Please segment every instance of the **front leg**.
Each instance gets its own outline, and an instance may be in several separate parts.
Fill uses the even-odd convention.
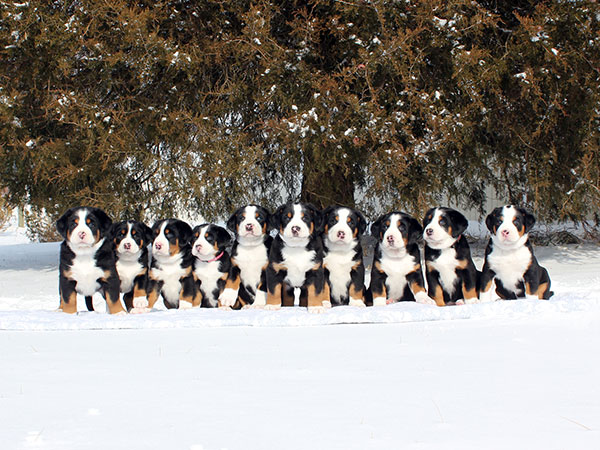
[[[122,315],[127,314],[120,300],[120,295],[119,280],[115,273],[114,275],[111,275],[104,280],[99,280],[102,287],[103,294],[107,305],[107,308],[110,314],[117,314]]]
[[[321,313],[325,311],[325,307],[323,303],[324,297],[325,282],[323,265],[319,262],[314,268],[307,272],[305,284],[303,287],[302,292],[306,291],[306,301],[309,313]]]
[[[265,309],[274,310],[280,309],[282,305],[282,291],[283,281],[288,272],[283,268],[278,268],[274,267],[274,264],[269,264],[266,271],[267,295]]]
[[[444,294],[439,278],[439,272],[429,265],[427,265],[427,270],[426,275],[428,287],[428,291],[429,297],[433,298],[437,306],[445,306]]]
[[[352,267],[351,274],[351,281],[349,287],[349,306],[366,307],[364,291],[365,289],[364,284],[365,272],[365,268],[362,260],[360,260]]]
[[[224,284],[223,290],[221,292],[218,299],[220,309],[221,308],[230,309],[234,307],[238,301],[238,295],[240,284],[239,268],[237,273],[230,273],[225,275]]]
[[[190,309],[195,306],[195,303],[197,303],[196,286],[194,276],[190,269],[188,275],[180,279],[181,287],[179,294],[179,302],[178,309]]]
[[[60,304],[59,311],[67,313],[72,314],[77,312],[77,294],[75,288],[76,282],[65,277],[61,275],[59,282],[59,286]]]
[[[386,287],[385,282],[387,278],[387,274],[381,269],[380,261],[375,261],[372,268],[370,289],[373,301],[373,306],[385,306],[387,303],[387,298]]]
[[[425,287],[424,279],[421,268],[421,264],[417,264],[414,271],[407,274],[407,281],[409,285],[410,290],[415,298],[416,303],[436,305],[436,301],[427,294]]]
[[[479,300],[482,302],[489,302],[493,301],[493,289],[492,289],[495,276],[495,272],[490,268],[486,258],[486,260],[482,269],[480,283],[480,287]]]
[[[464,303],[469,304],[477,303],[479,300],[479,294],[477,291],[477,271],[473,268],[468,268],[463,270],[462,277],[462,291],[463,295]]]

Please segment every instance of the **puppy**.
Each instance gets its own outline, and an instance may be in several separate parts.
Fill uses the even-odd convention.
[[[219,226],[208,224],[204,224],[194,227],[192,241],[192,253],[195,258],[194,263],[194,276],[197,290],[202,298],[201,306],[206,307],[217,307],[229,309],[236,306],[239,284],[239,276],[232,280],[229,276],[231,269],[231,262],[229,254],[226,249],[231,243],[232,239],[227,230]]]
[[[192,229],[187,223],[176,219],[158,220],[152,227],[153,240],[152,245],[152,261],[149,273],[148,288],[148,304],[144,305],[141,301],[139,307],[144,309],[153,307],[161,293],[165,306],[169,309],[175,308],[186,309],[200,305],[200,297],[197,292],[193,274],[193,262],[194,258],[191,252]]]
[[[252,204],[238,209],[232,214],[227,223],[228,229],[235,233],[235,241],[232,248],[231,255],[232,268],[230,278],[234,280],[239,276],[240,280],[238,299],[243,306],[264,307],[266,303],[266,270],[269,252],[273,239],[269,234],[269,222],[270,214],[268,210],[260,206]]]
[[[491,238],[486,248],[484,264],[481,279],[481,291],[480,298],[484,301],[491,301],[491,282],[495,281],[497,294],[503,299],[515,299],[530,296],[540,299],[548,299],[554,294],[550,290],[550,280],[547,270],[539,265],[533,253],[533,248],[528,239],[528,234],[535,223],[535,217],[524,209],[510,205],[496,208],[486,217],[486,224],[491,234]]]
[[[267,300],[265,308],[270,309],[278,309],[282,306],[294,306],[294,288],[300,288],[300,306],[307,306],[310,313],[319,313],[324,311],[324,307],[330,305],[329,299],[325,297],[324,285],[323,252],[323,245],[319,230],[321,222],[321,214],[313,205],[288,203],[279,207],[271,217],[271,227],[279,231],[271,246],[266,274],[267,288]]]
[[[369,302],[372,300],[374,306],[380,306],[401,301],[414,301],[427,304],[435,304],[434,300],[427,295],[421,266],[421,260],[418,242],[421,238],[422,228],[417,220],[403,212],[395,211],[379,217],[371,226],[371,234],[377,241],[371,273],[371,280],[368,294]]]
[[[148,245],[152,239],[152,230],[142,222],[132,221],[123,221],[113,225],[111,231],[116,257],[116,267],[120,282],[120,290],[123,294],[123,300],[128,311],[144,308],[147,303],[147,292],[149,261]]]
[[[353,209],[336,206],[330,206],[323,211],[323,222],[322,233],[324,248],[324,257],[323,261],[326,291],[329,288],[332,306],[344,305],[357,306],[365,306],[364,289],[365,268],[363,262],[363,253],[359,239],[366,230],[367,222],[362,213]]]
[[[470,248],[466,238],[461,234],[468,228],[468,220],[459,212],[449,208],[438,207],[430,209],[425,216],[423,225],[424,229],[426,274],[429,296],[433,298],[438,306],[454,304],[475,303],[478,299],[478,274],[471,257]]]
[[[84,295],[89,309],[92,304],[92,297],[96,292],[100,292],[106,300],[107,308],[111,314],[126,314],[119,299],[119,279],[117,273],[114,254],[111,241],[108,237],[112,222],[106,213],[100,209],[91,207],[76,207],[68,210],[56,223],[57,230],[64,239],[60,248],[59,278],[60,310],[67,313],[77,313],[77,293]]]

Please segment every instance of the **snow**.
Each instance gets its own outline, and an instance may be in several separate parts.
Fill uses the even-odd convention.
[[[80,314],[71,316],[53,311],[58,307],[58,243],[28,243],[23,231],[13,226],[0,233],[0,424],[0,441],[6,449],[59,449],[63,450],[152,448],[203,449],[447,449],[597,449],[600,438],[600,364],[597,357],[600,340],[600,248],[592,245],[536,248],[538,259],[550,271],[555,295],[550,301],[523,300],[442,308],[413,304],[399,304],[378,308],[339,307],[315,316],[298,307],[275,311],[225,311],[202,309],[169,312],[161,308],[145,315],[114,317],[104,313],[87,313],[80,298]],[[481,267],[482,248],[474,248],[476,266]],[[103,310],[101,299],[95,299],[96,308]]]

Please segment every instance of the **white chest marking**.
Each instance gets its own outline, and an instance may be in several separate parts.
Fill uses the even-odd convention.
[[[430,264],[439,272],[442,288],[451,295],[454,294],[456,287],[455,283],[458,278],[456,273],[456,269],[459,263],[456,257],[456,250],[453,248],[448,248],[441,250],[440,256],[434,261],[430,261]]]
[[[213,298],[213,292],[217,287],[217,282],[224,274],[218,270],[220,263],[220,261],[207,262],[196,259],[194,263],[194,273],[201,283],[201,289],[212,306],[217,306],[217,298]]]
[[[262,270],[268,262],[267,248],[261,243],[260,245],[252,246],[237,245],[237,253],[235,259],[236,263],[240,269],[240,276],[243,285],[251,287],[255,293],[260,282]]]
[[[515,250],[503,251],[495,246],[487,258],[489,266],[496,274],[496,278],[500,279],[505,287],[510,290],[517,291],[517,284],[523,280],[523,276],[531,264],[531,253],[527,247],[523,246]]]
[[[291,287],[302,287],[305,281],[305,273],[315,266],[314,258],[315,256],[315,251],[309,251],[303,247],[294,247],[286,246],[282,249],[283,263],[287,268],[287,277],[285,281],[289,283]]]
[[[386,283],[387,293],[387,299],[393,300],[397,300],[401,298],[407,283],[406,275],[415,270],[416,262],[411,254],[406,253],[402,258],[391,258],[384,253],[383,252],[381,260],[381,268],[387,275]]]
[[[334,251],[330,250],[324,258],[324,266],[329,270],[329,279],[331,286],[331,297],[339,301],[341,297],[348,297],[348,287],[351,281],[351,272],[352,268],[357,262],[352,260],[355,255],[354,251],[350,246],[349,250]]]
[[[76,287],[76,291],[85,296],[91,296],[100,289],[100,285],[97,280],[101,278],[105,275],[103,270],[97,266],[94,257],[94,253],[86,253],[77,255],[76,255],[74,259],[70,270],[72,278],[77,282]]]
[[[181,286],[181,278],[187,274],[187,270],[180,265],[182,258],[181,254],[174,257],[169,257],[163,262],[157,260],[157,267],[152,268],[152,274],[154,278],[164,282],[161,293],[167,300],[170,303],[178,303]]]
[[[143,269],[143,266],[138,260],[139,255],[135,255],[136,257],[131,259],[127,259],[121,258],[117,261],[116,266],[120,281],[120,291],[126,293],[132,291],[133,287],[134,280],[140,273]]]

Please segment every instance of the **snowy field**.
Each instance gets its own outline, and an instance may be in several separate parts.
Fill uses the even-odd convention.
[[[31,244],[14,227],[0,234],[0,449],[185,449],[189,450],[250,449],[600,449],[600,249],[593,245],[537,248],[538,259],[549,271],[555,296],[549,301],[514,301],[441,308],[411,303],[364,309],[340,307],[321,315],[310,315],[301,307],[279,311],[159,310],[145,315],[113,317],[103,313],[82,313],[73,317],[52,311],[58,307],[58,244]],[[476,266],[481,267],[483,249],[476,249]],[[102,301],[97,299],[95,308],[104,311]],[[82,298],[78,310],[86,309]]]

